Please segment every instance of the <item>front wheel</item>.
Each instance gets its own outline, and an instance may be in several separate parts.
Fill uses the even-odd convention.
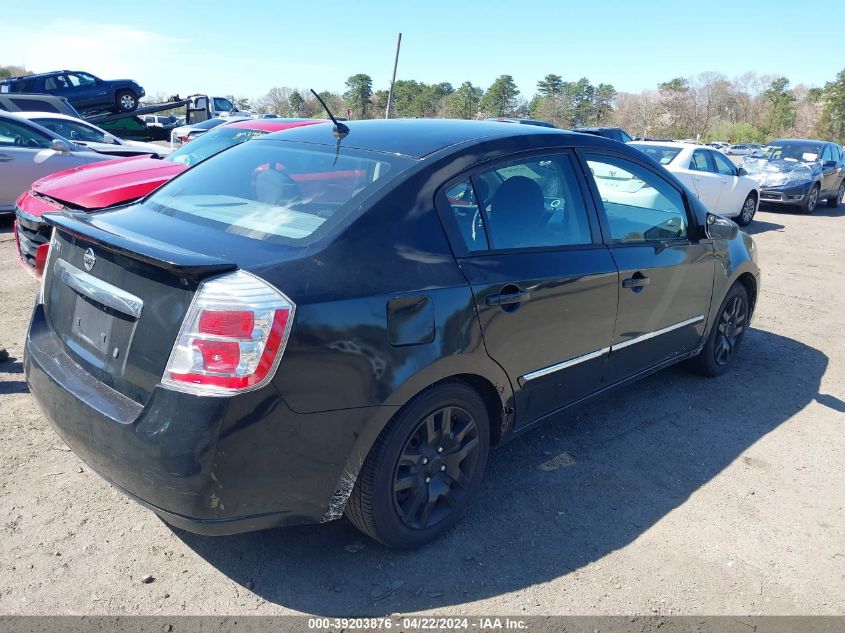
[[[390,423],[381,434],[364,462],[345,510],[346,515],[358,529],[386,546],[399,549],[415,548],[439,537],[458,521],[479,489],[489,449],[489,422],[486,408],[478,393],[464,383],[450,382],[433,387],[410,402]]]
[[[724,374],[730,367],[743,339],[748,326],[750,314],[750,308],[747,289],[738,281],[730,288],[721,305],[704,347],[700,353],[691,361],[693,369],[702,375],[714,377]]]
[[[833,208],[837,208],[842,202],[845,197],[845,180],[840,185],[836,196],[827,200],[828,207]]]
[[[819,184],[814,184],[812,188],[802,206],[802,211],[806,214],[812,214],[816,207],[817,206],[820,189]]]
[[[130,112],[137,109],[138,103],[136,95],[132,91],[124,90],[117,93],[116,98],[116,104],[120,112]]]
[[[750,193],[744,202],[740,213],[735,220],[738,225],[744,227],[750,224],[757,210],[757,199],[754,193]]]

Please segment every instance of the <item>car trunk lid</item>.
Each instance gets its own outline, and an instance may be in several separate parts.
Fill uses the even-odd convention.
[[[47,214],[44,219],[55,228],[43,291],[43,301],[48,324],[69,356],[95,378],[122,394],[143,405],[160,381],[168,358],[200,280],[237,268],[235,263],[224,258],[206,255],[168,244],[131,232],[120,232],[104,223],[94,224],[80,214]]]

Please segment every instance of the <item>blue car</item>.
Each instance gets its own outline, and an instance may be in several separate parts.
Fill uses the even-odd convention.
[[[750,177],[756,180],[760,186],[760,201],[765,202],[797,206],[805,213],[812,213],[820,200],[826,200],[829,207],[834,208],[841,204],[845,193],[845,156],[841,147],[834,143],[817,140],[797,139],[779,139],[773,141],[760,150],[745,158],[742,164]]]
[[[0,82],[0,93],[24,93],[49,94],[65,98],[78,110],[82,112],[108,111],[117,112],[130,112],[137,109],[140,98],[145,95],[144,89],[134,81],[128,79],[104,80],[86,72],[62,70],[9,78]]]

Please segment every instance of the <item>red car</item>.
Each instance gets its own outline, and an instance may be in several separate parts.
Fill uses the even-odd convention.
[[[20,261],[27,271],[40,278],[46,258],[50,239],[50,228],[41,218],[41,214],[66,208],[94,211],[130,203],[145,196],[195,164],[223,150],[260,135],[324,121],[311,119],[252,119],[237,121],[214,129],[162,159],[145,156],[101,162],[55,173],[33,183],[30,189],[20,196],[16,202],[15,235]]]

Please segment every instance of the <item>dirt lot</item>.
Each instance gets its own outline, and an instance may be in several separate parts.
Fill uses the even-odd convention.
[[[439,542],[412,553],[390,552],[359,535],[345,520],[323,525],[214,539],[171,531],[150,512],[125,499],[79,461],[54,434],[28,394],[21,370],[21,346],[36,285],[17,265],[7,223],[0,225],[0,339],[16,359],[0,366],[0,614],[225,614],[306,612],[331,615],[408,613],[427,610],[455,614],[845,614],[845,220],[845,205],[834,211],[823,206],[811,218],[785,212],[761,212],[751,227],[761,251],[764,284],[755,322],[732,373],[709,381],[673,368],[579,410],[565,423],[543,427],[493,453],[481,496],[460,526]]]

